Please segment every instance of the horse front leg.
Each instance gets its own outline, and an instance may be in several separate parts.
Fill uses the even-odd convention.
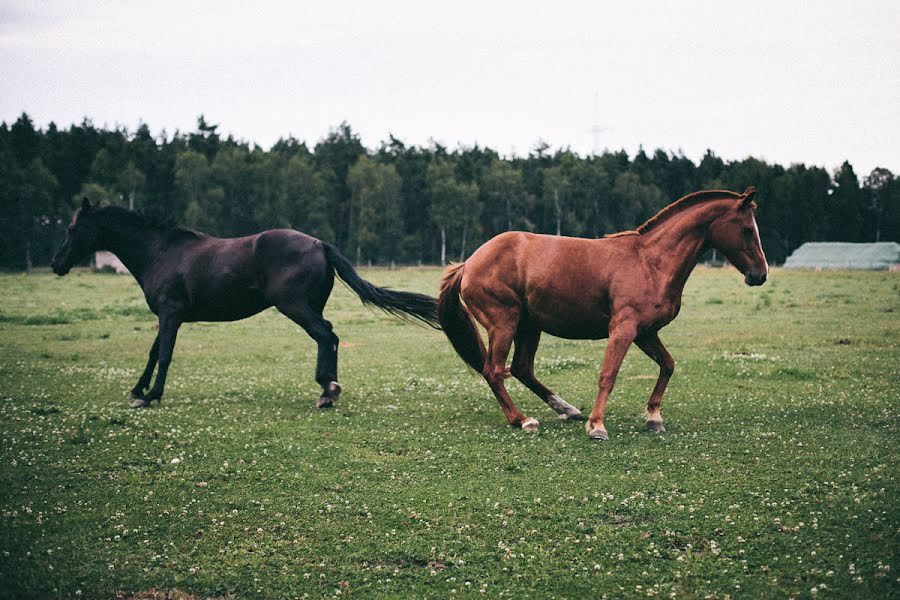
[[[143,372],[135,386],[129,393],[129,398],[134,401],[132,405],[133,408],[135,403],[144,399],[144,391],[149,387],[153,373],[158,361],[159,355],[159,335],[157,335],[152,345],[149,355],[147,364]]]
[[[598,384],[599,391],[590,416],[586,424],[586,430],[590,438],[604,441],[608,439],[608,434],[604,424],[605,408],[606,402],[613,389],[619,369],[628,349],[635,337],[635,327],[627,324],[622,324],[611,329]]]
[[[675,363],[672,357],[659,339],[657,332],[652,332],[636,337],[635,342],[640,349],[659,365],[660,369],[659,376],[647,405],[646,423],[648,430],[653,432],[664,433],[665,429],[660,411],[661,400],[668,383],[674,371]]]
[[[165,386],[169,366],[171,361],[179,327],[182,323],[181,317],[174,313],[164,313],[160,315],[158,341],[158,370],[153,387],[144,397],[136,399],[131,405],[132,408],[142,408],[150,405],[153,400],[161,401]]]

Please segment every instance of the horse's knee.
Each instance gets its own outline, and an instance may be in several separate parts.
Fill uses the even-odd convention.
[[[598,386],[601,390],[605,389],[609,389],[613,387],[615,383],[617,375],[617,371],[612,373],[605,373],[601,374],[598,382]]]

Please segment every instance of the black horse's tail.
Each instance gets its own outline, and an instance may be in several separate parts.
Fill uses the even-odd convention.
[[[426,295],[416,293],[397,291],[376,286],[361,278],[351,264],[334,246],[323,242],[323,246],[328,261],[338,275],[360,298],[365,305],[373,305],[398,318],[408,321],[416,320],[436,329],[441,329],[437,316],[437,299]]]

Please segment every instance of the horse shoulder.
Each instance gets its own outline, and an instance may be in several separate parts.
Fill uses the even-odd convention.
[[[186,309],[189,304],[188,293],[184,273],[174,270],[165,272],[159,271],[143,288],[145,300],[153,313],[158,315],[162,312],[180,312]]]
[[[608,289],[612,312],[617,318],[632,321],[638,329],[643,330],[658,328],[671,321],[677,313],[678,308],[666,293],[666,282],[661,276],[655,256],[643,252],[637,236],[618,236],[602,240],[610,246],[607,255],[608,261],[605,265]]]

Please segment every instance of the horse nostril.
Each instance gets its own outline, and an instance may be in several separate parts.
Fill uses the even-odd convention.
[[[759,286],[764,284],[768,275],[764,273],[748,273],[745,277],[745,284],[752,286]]]

